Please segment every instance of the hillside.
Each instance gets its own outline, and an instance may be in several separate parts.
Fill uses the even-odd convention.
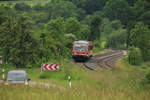
[[[27,71],[32,82],[43,82],[49,84],[56,85],[56,87],[45,88],[40,86],[30,87],[22,85],[12,85],[6,86],[0,83],[0,100],[52,100],[149,100],[150,96],[150,44],[150,0],[47,0],[30,0],[26,1],[22,0],[10,0],[6,1],[0,1],[0,61],[4,62],[0,66],[0,80],[2,75],[1,71],[3,68],[6,70],[5,75],[10,70],[18,69]],[[73,47],[73,43],[78,40],[92,41],[90,42],[94,44],[93,50],[88,48],[83,52],[90,53],[96,56],[100,54],[115,50],[126,50],[129,54],[121,60],[114,66],[109,69],[103,68],[107,59],[103,59],[97,58],[96,63],[100,65],[103,61],[102,68],[94,71],[88,69],[83,66],[83,62],[72,63]],[[41,72],[40,65],[46,63],[50,63],[59,64],[61,68],[58,72]],[[68,87],[68,76],[71,76],[72,80],[72,88]],[[114,57],[110,59],[113,62]],[[93,59],[87,61],[92,61]],[[81,52],[82,50],[77,51]]]

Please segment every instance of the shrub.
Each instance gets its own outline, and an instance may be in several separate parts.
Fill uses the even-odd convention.
[[[148,71],[145,75],[145,76],[142,82],[144,84],[142,85],[149,86],[150,86],[150,71]]]
[[[42,72],[39,76],[40,79],[48,79],[50,77],[48,72]]]
[[[141,52],[139,48],[133,47],[131,48],[130,49],[128,57],[128,60],[131,65],[140,65],[143,61]]]
[[[127,31],[128,30],[123,29],[119,29],[119,30],[114,31],[109,35],[108,39],[108,43],[109,47],[118,48],[124,48],[122,49],[126,48],[126,41],[127,33],[126,35]]]
[[[148,83],[149,85],[150,81],[150,72],[148,73],[147,74],[145,78],[146,78],[146,83]]]
[[[65,77],[65,73],[61,71],[56,72],[54,71],[45,71],[41,72],[41,73],[38,77],[41,79],[63,79],[63,81]]]
[[[79,75],[77,74],[79,73],[76,73],[68,71],[63,72],[63,71],[54,72],[48,71],[43,71],[43,73],[42,71],[38,77],[40,79],[55,79],[64,80],[68,80],[68,76],[72,76],[70,77],[74,80],[80,80],[81,79]]]

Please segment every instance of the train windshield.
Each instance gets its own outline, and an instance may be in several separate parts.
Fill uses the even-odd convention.
[[[87,47],[85,46],[75,46],[74,49],[75,51],[79,51],[81,52],[84,51],[82,52],[87,51]]]

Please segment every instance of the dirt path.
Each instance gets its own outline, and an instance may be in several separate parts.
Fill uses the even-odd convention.
[[[47,82],[42,82],[30,81],[27,86],[32,87],[36,87],[47,88],[51,88],[51,87],[60,89],[64,90],[65,88],[61,86],[55,84],[45,83]],[[0,84],[3,85],[5,85],[5,81],[1,80],[0,79]],[[9,83],[8,86],[13,85],[17,85],[18,84],[19,86],[19,83],[14,84],[16,83]],[[25,83],[20,83],[23,84],[25,85]]]

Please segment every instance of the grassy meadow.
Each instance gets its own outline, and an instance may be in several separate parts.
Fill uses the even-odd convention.
[[[39,68],[23,69],[25,70],[29,73],[29,77],[30,77],[32,81],[37,81],[51,83],[63,87],[63,88],[64,89],[55,87],[47,88],[39,87],[17,86],[18,85],[12,86],[5,86],[1,85],[0,88],[0,100],[149,100],[150,96],[150,89],[147,88],[149,87],[144,87],[142,84],[144,80],[145,74],[143,73],[146,73],[148,69],[149,63],[144,64],[141,66],[133,66],[129,65],[125,59],[120,61],[116,64],[116,68],[112,69],[113,70],[100,69],[97,71],[91,71],[87,69],[86,69],[81,65],[75,65],[66,63],[62,63],[61,65],[62,69],[58,72],[41,72]],[[72,79],[72,86],[73,87],[69,88],[68,85],[67,76],[69,75],[71,75]],[[45,76],[44,75],[48,76],[48,77],[40,79],[41,75]],[[9,70],[14,68],[10,68],[6,70]]]

